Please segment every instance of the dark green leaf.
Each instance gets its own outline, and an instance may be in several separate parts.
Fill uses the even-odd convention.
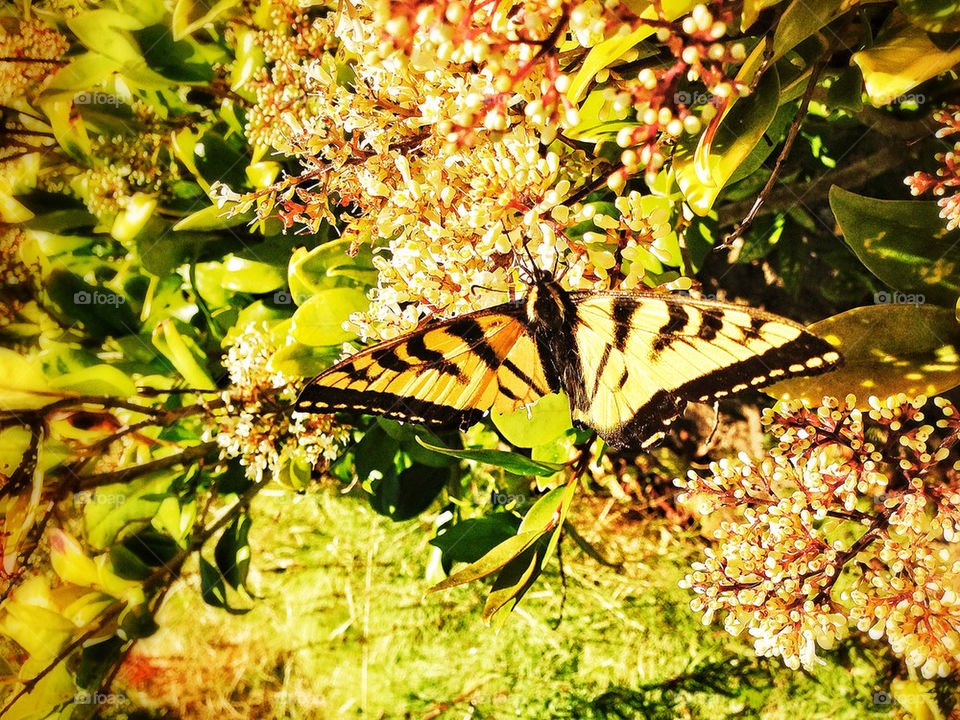
[[[460,562],[474,563],[495,547],[515,535],[519,524],[519,519],[511,513],[499,512],[489,516],[464,520],[446,529],[429,542],[440,549],[447,563]]]
[[[141,561],[150,567],[158,567],[166,564],[176,556],[180,549],[177,542],[172,538],[157,531],[151,527],[147,527],[123,539],[122,545]]]
[[[564,465],[553,463],[542,463],[515,453],[496,450],[482,449],[473,449],[455,450],[432,445],[427,443],[421,438],[416,440],[424,447],[435,452],[447,454],[453,457],[480,462],[496,466],[518,475],[533,475],[543,477],[549,477],[564,469]]]
[[[497,625],[501,627],[506,614],[510,612],[534,583],[542,571],[543,557],[544,550],[541,543],[537,543],[509,562],[499,573],[484,606],[482,618],[488,624],[503,609],[503,615],[499,617]]]
[[[133,552],[127,547],[121,544],[111,547],[109,554],[113,571],[118,576],[125,579],[141,581],[146,579],[151,573],[150,567],[145,563],[141,559],[137,554]]]
[[[960,230],[947,231],[936,202],[882,200],[861,196],[835,186],[830,189],[830,203],[847,243],[866,267],[891,288],[910,294],[921,294],[924,301],[953,307],[960,292]]]
[[[150,25],[133,33],[137,40],[148,66],[162,76],[179,83],[198,83],[211,81],[214,77],[212,68],[197,57],[193,45],[186,41],[176,41],[167,25]]]
[[[208,604],[215,607],[224,608],[227,606],[226,591],[224,580],[217,568],[200,555],[199,562],[201,589],[201,595],[204,601]]]
[[[81,653],[79,665],[76,674],[77,685],[81,688],[89,690],[98,688],[119,657],[125,643],[123,639],[115,635],[100,642],[84,646]]]
[[[84,329],[91,337],[101,340],[109,336],[121,336],[135,334],[139,331],[139,325],[126,297],[102,285],[91,285],[78,275],[64,269],[55,269],[46,278],[46,289],[53,303],[57,305],[66,321],[82,323]]]
[[[466,583],[485,577],[497,571],[523,552],[544,535],[544,530],[536,530],[515,535],[502,542],[481,558],[459,572],[430,588],[428,592],[435,592]]]
[[[233,588],[237,589],[245,585],[250,563],[251,549],[248,542],[248,537],[251,521],[248,515],[244,514],[234,519],[223,532],[215,547],[214,554],[216,565],[224,578]]]
[[[124,615],[120,626],[128,639],[132,640],[144,638],[151,636],[158,630],[158,626],[151,611],[145,604],[129,611]]]
[[[377,512],[398,521],[409,519],[418,515],[429,507],[450,479],[450,471],[446,468],[439,468],[420,465],[414,465],[397,474],[390,474],[372,484],[372,493],[370,497],[371,507]]]

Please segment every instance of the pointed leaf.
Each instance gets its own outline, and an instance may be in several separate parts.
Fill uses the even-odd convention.
[[[834,186],[829,193],[830,204],[846,242],[864,265],[888,286],[906,293],[924,295],[922,300],[948,306],[956,304],[960,291],[960,230],[947,231],[936,202],[883,200],[861,196]]]
[[[827,395],[842,398],[851,393],[857,395],[857,406],[866,409],[868,397],[872,395],[882,398],[903,392],[908,395],[936,395],[960,384],[960,328],[953,309],[926,305],[899,304],[859,307],[810,326],[810,330],[835,345],[846,359],[842,368],[820,376],[791,379],[771,386],[767,391],[775,397],[796,398],[817,402]]]
[[[554,463],[541,463],[515,453],[488,449],[470,449],[456,450],[429,444],[418,436],[417,443],[430,450],[462,459],[480,462],[497,466],[518,475],[533,475],[545,477],[551,476],[565,467]]]
[[[497,571],[526,550],[542,536],[542,531],[538,530],[516,535],[504,541],[477,561],[439,583],[429,589],[427,593],[432,593],[485,577]]]

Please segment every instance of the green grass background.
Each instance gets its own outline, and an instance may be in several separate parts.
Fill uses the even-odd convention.
[[[257,499],[252,509],[253,591],[257,596],[246,615],[234,615],[202,605],[193,572],[177,584],[160,614],[161,632],[138,646],[114,687],[131,699],[116,713],[135,716],[333,718],[741,718],[893,718],[897,705],[875,704],[873,693],[885,689],[888,659],[877,645],[864,646],[862,637],[822,656],[827,661],[812,674],[787,670],[779,661],[756,659],[747,640],[729,637],[719,626],[703,626],[688,608],[689,594],[676,585],[702,545],[690,532],[622,509],[604,512],[605,501],[588,497],[579,503],[575,517],[578,528],[608,556],[625,561],[621,572],[600,565],[569,542],[564,543],[566,601],[556,561],[497,635],[479,620],[486,588],[481,583],[422,598],[432,581],[429,517],[397,524],[372,512],[363,501],[326,489],[301,497],[280,491]]]

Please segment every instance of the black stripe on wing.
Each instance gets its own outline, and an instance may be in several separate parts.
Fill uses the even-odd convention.
[[[608,443],[622,447],[638,448],[648,438],[664,429],[683,411],[688,401],[708,402],[748,387],[761,388],[790,377],[815,375],[836,369],[843,364],[842,357],[831,344],[807,331],[795,339],[757,355],[692,379],[672,390],[659,390],[641,407],[636,411],[632,419],[604,440]],[[831,358],[818,367],[810,367],[804,363],[808,358]]]
[[[434,403],[416,398],[368,390],[359,391],[341,388],[333,388],[317,384],[310,384],[301,392],[294,409],[299,412],[328,412],[353,411],[382,416],[401,421],[449,427],[458,426],[465,429],[479,421],[485,413],[477,408],[459,408]]]

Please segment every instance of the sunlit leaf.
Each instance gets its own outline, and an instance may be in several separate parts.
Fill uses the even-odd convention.
[[[791,379],[771,386],[768,391],[772,396],[820,402],[823,396],[845,397],[849,393],[856,394],[859,407],[866,408],[868,396],[885,397],[902,393],[913,396],[921,394],[933,396],[960,384],[960,328],[953,308],[943,308],[927,305],[891,304],[855,308],[810,326],[810,330],[833,344],[845,357],[843,368],[819,376]]]
[[[960,46],[948,51],[940,49],[923,29],[911,24],[903,24],[884,37],[874,47],[853,54],[852,60],[862,71],[867,93],[872,104],[877,107],[889,104],[921,83],[953,68],[960,60]]]
[[[323,346],[338,345],[355,337],[354,331],[344,329],[343,325],[353,313],[366,310],[370,304],[363,289],[351,287],[340,287],[325,289],[310,296],[294,314],[293,318],[292,335],[297,341],[310,346]]]
[[[741,163],[752,153],[776,115],[778,105],[779,81],[774,68],[770,68],[764,75],[754,95],[741,99],[720,123],[707,155],[697,158],[703,138],[685,138],[678,146],[674,156],[677,183],[691,207],[699,216],[704,216],[709,212],[724,186],[737,170]],[[702,177],[705,170],[709,177]]]
[[[924,297],[914,299],[953,307],[960,293],[960,230],[947,231],[937,202],[882,200],[861,196],[834,186],[830,191],[830,204],[846,242],[865,266],[891,288]],[[894,299],[891,294],[880,294]]]
[[[548,443],[558,438],[572,427],[569,406],[569,401],[565,394],[548,394],[535,402],[528,408],[523,408],[511,413],[491,413],[492,422],[508,441],[515,447],[533,447]]]

